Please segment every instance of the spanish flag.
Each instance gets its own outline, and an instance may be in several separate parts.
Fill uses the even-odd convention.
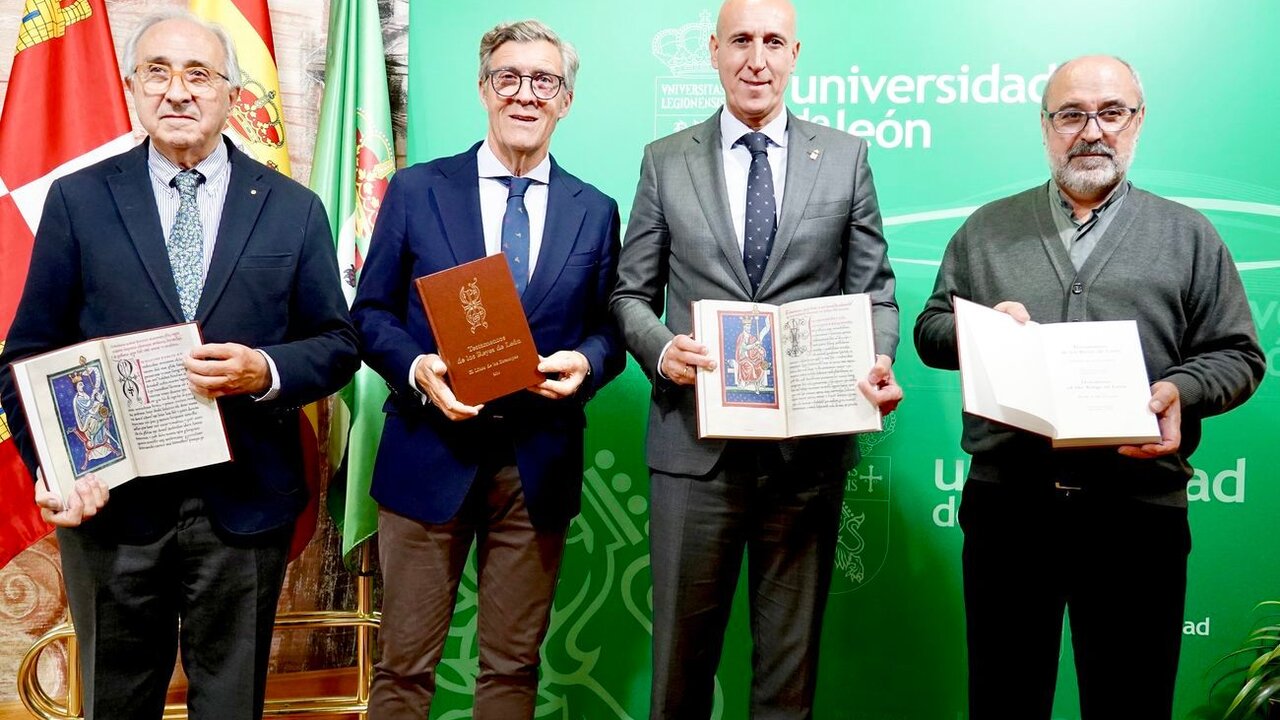
[[[56,178],[133,147],[134,143],[104,0],[25,0],[9,84],[0,118],[0,261],[0,348],[9,331],[25,281],[35,232],[39,222],[48,188]],[[42,522],[34,500],[32,479],[20,459],[7,417],[0,410],[0,547],[0,567],[47,533],[50,528]]]
[[[283,104],[279,86],[273,39],[267,0],[190,0],[189,7],[193,13],[226,29],[235,44],[241,72],[239,96],[230,113],[226,129],[233,132],[240,148],[256,159],[286,175],[291,175],[283,115]]]
[[[234,134],[233,138],[241,149],[256,159],[286,175],[291,174],[271,24],[267,0],[190,0],[189,7],[194,14],[223,27],[235,43],[241,73],[239,98],[231,109],[226,129]],[[289,554],[290,560],[298,557],[306,547],[314,533],[317,524],[320,483],[319,409],[314,403],[300,411],[299,420],[304,467],[310,493],[308,505],[299,516]]]

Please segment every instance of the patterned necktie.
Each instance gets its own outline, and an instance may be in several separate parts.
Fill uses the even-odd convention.
[[[501,230],[501,246],[510,267],[518,294],[523,294],[529,278],[530,224],[523,197],[533,180],[526,177],[507,177],[500,180],[510,188]]]
[[[767,154],[768,138],[761,132],[752,132],[743,135],[734,145],[744,145],[751,153],[751,162],[748,175],[746,213],[744,232],[744,263],[754,295],[762,279],[776,232],[776,204],[772,174]]]
[[[194,318],[202,290],[203,280],[203,228],[197,204],[197,187],[205,179],[202,174],[192,168],[178,173],[170,183],[179,190],[180,204],[170,236],[166,243],[171,267],[177,289],[184,318],[189,321]]]

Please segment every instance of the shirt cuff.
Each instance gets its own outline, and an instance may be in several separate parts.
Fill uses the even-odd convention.
[[[268,366],[271,379],[271,386],[263,395],[254,396],[254,400],[257,402],[269,401],[274,399],[280,394],[281,384],[279,374],[272,358],[262,350],[255,349],[265,360]]]
[[[673,380],[666,376],[662,371],[662,363],[665,355],[674,342],[674,338],[664,345],[664,346],[658,357],[656,371],[658,376],[669,381]]]
[[[426,354],[419,354],[410,365],[408,379],[408,384],[415,394],[423,406],[427,405],[429,401],[429,397],[423,393],[416,383],[416,369],[419,363],[425,360]]]

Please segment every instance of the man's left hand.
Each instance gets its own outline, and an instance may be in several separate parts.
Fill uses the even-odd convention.
[[[1181,416],[1180,393],[1176,385],[1167,381],[1159,381],[1151,385],[1151,399],[1148,406],[1156,415],[1161,435],[1161,442],[1139,446],[1129,445],[1119,447],[1118,452],[1125,456],[1142,459],[1148,459],[1175,453],[1180,448],[1181,434]]]
[[[235,343],[203,344],[193,349],[183,362],[190,387],[195,394],[209,398],[243,394],[259,394],[267,391],[271,385],[270,370],[264,357],[257,350]]]
[[[539,356],[538,371],[547,375],[547,379],[538,385],[527,388],[531,391],[551,399],[563,399],[573,396],[582,384],[590,368],[588,360],[581,352],[563,350],[554,353],[548,357]]]
[[[886,355],[881,354],[877,356],[876,362],[865,378],[859,381],[859,386],[870,401],[878,407],[882,415],[886,415],[894,410],[903,398],[903,390],[896,382],[892,369],[893,360]]]

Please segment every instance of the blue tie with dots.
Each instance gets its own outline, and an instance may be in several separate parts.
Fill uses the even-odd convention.
[[[761,132],[752,132],[743,135],[734,145],[744,145],[751,153],[751,162],[748,174],[746,212],[744,231],[744,264],[754,295],[762,279],[776,232],[776,204],[771,167],[767,155],[768,137]]]
[[[203,249],[204,241],[202,224],[197,204],[197,188],[204,179],[203,175],[193,168],[178,173],[170,183],[179,190],[180,204],[170,236],[166,244],[184,318],[188,321],[194,319],[202,290],[203,278]]]
[[[524,197],[533,180],[526,177],[505,177],[501,181],[510,188],[501,231],[502,250],[505,254],[513,276],[518,294],[523,294],[529,278],[530,224],[524,201]]]

